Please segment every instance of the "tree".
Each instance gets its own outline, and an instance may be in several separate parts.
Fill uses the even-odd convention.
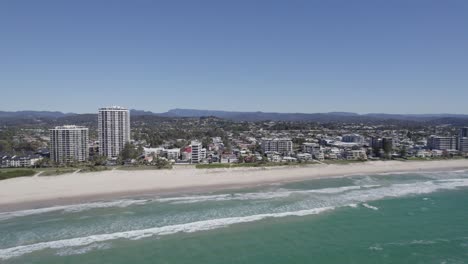
[[[390,158],[390,157],[392,150],[392,142],[387,140],[383,141],[383,148],[385,155],[386,158]]]
[[[167,159],[158,158],[160,157],[156,158],[155,166],[159,169],[172,168],[172,166],[169,161],[165,160]]]
[[[107,157],[105,156],[97,155],[93,157],[92,164],[94,166],[102,166],[106,165],[107,161]]]
[[[122,161],[134,159],[138,158],[139,154],[140,155],[143,150],[140,145],[139,149],[135,149],[135,146],[129,143],[126,143],[119,156],[120,157]],[[141,152],[140,151],[141,149]]]
[[[406,158],[407,154],[407,150],[406,146],[402,146],[400,149],[400,157],[405,158]]]
[[[359,150],[362,148],[359,146],[352,146],[351,149],[354,150]]]
[[[51,160],[48,158],[43,158],[39,160],[34,164],[34,167],[38,168],[47,167],[51,166]]]
[[[208,149],[208,147],[212,142],[212,138],[208,137],[204,137],[202,140],[202,145],[203,147]]]

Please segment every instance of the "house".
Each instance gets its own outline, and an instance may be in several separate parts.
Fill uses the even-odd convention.
[[[236,155],[232,154],[225,154],[221,155],[221,163],[237,163],[238,161],[238,159]]]
[[[17,156],[15,155],[11,156],[5,155],[1,157],[0,158],[0,167],[5,168],[9,168],[9,167],[13,168],[22,167],[30,167],[34,166],[37,162],[41,160],[43,157],[37,154],[31,154],[33,155]]]
[[[312,154],[308,153],[299,153],[301,154],[297,154],[297,159],[303,161],[307,161],[312,160]]]
[[[365,151],[363,150],[348,150],[345,152],[345,156],[347,160],[367,160],[367,156]]]

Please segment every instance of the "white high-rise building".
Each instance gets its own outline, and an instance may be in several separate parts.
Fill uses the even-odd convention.
[[[80,162],[87,161],[89,156],[88,141],[88,128],[76,126],[70,125],[72,126],[65,126],[57,127],[49,130],[50,134],[50,151],[51,159],[55,162],[60,164],[76,162]]]
[[[191,144],[192,151],[191,160],[192,163],[200,163],[203,157],[202,156],[202,144],[198,141],[194,140],[196,141],[192,141]]]
[[[117,106],[111,106],[113,107],[100,108],[98,116],[98,126],[99,150],[99,154],[102,156],[106,156],[109,158],[114,158],[118,156],[124,147],[126,143],[130,142],[130,118],[129,109]]]

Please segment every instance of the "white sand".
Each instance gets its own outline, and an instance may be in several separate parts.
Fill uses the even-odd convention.
[[[378,161],[340,165],[313,165],[301,167],[238,168],[234,169],[196,169],[191,166],[176,167],[172,170],[146,170],[128,171],[118,170],[90,173],[81,173],[56,176],[23,177],[0,181],[0,212],[10,209],[12,205],[26,204],[30,207],[36,207],[47,200],[49,204],[62,204],[73,201],[80,202],[99,199],[144,194],[152,194],[157,195],[166,193],[202,191],[291,181],[329,177],[342,177],[347,175],[398,172],[468,169],[468,160],[449,160],[447,161],[409,161],[405,162],[395,161]]]

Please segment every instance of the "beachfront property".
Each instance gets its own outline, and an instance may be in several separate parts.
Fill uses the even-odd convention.
[[[459,130],[458,144],[458,149],[459,151],[464,153],[468,153],[468,127],[464,127]]]
[[[266,139],[262,139],[261,144],[262,149],[264,153],[269,152],[276,152],[281,154],[286,155],[293,153],[293,143],[291,139],[287,138],[276,138],[272,139],[264,138]]]
[[[29,155],[12,155],[14,156],[6,155],[0,155],[0,167],[3,168],[14,168],[27,167],[31,167],[35,166],[37,162],[41,160],[43,158],[41,155],[37,154],[33,154]]]
[[[88,132],[88,128],[82,127],[80,126],[69,125],[65,126],[59,126],[49,130],[50,134],[50,156],[51,160],[58,164],[64,164],[76,162],[83,162],[88,160],[89,156],[88,140],[89,138]]]
[[[457,138],[455,137],[444,137],[431,135],[427,140],[427,148],[431,150],[456,150],[457,148]]]
[[[367,156],[366,151],[362,150],[348,150],[345,152],[345,156],[347,160],[367,160]]]
[[[116,158],[124,148],[125,144],[130,142],[130,114],[127,108],[116,106],[99,108],[98,119],[98,129],[99,149],[99,153],[101,156],[105,156],[109,158]]]
[[[360,144],[364,143],[364,137],[358,134],[345,134],[347,135],[343,135],[342,140],[344,142],[352,143],[356,143]]]
[[[201,162],[203,158],[202,155],[202,143],[196,140],[192,140],[194,141],[191,141],[191,163],[192,163],[196,164]]]
[[[238,159],[236,155],[232,154],[225,154],[221,155],[220,163],[221,162],[222,163],[237,163],[238,161]]]

